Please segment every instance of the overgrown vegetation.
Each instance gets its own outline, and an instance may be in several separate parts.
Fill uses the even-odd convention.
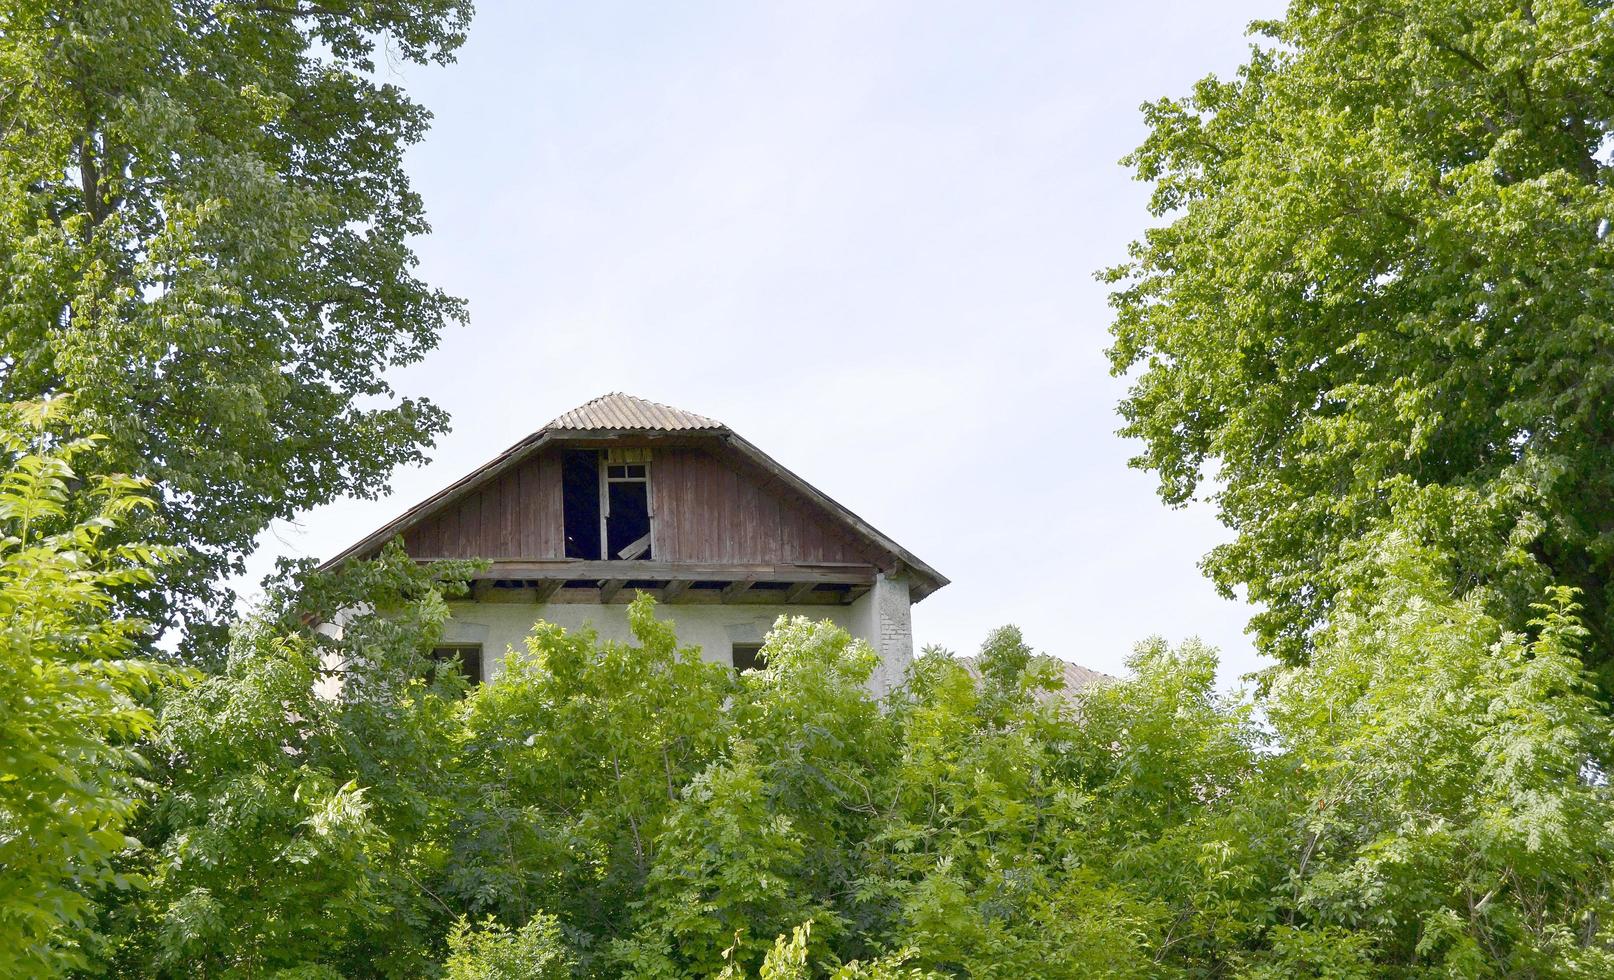
[[[1170,502],[1189,499],[1210,462],[1220,466],[1222,511],[1241,536],[1208,562],[1218,581],[1265,602],[1258,634],[1285,661],[1245,695],[1218,691],[1213,650],[1144,642],[1126,679],[1071,692],[1011,627],[989,636],[972,668],[931,649],[881,701],[869,693],[874,653],[829,623],[784,618],[767,639],[762,669],[738,674],[677,643],[675,617],[641,596],[630,608],[631,644],[540,624],[489,683],[472,688],[427,658],[471,567],[414,565],[397,546],[333,574],[287,574],[256,613],[213,630],[220,579],[264,522],[343,492],[367,493],[443,426],[436,410],[411,402],[376,408],[380,368],[419,356],[459,307],[413,279],[406,237],[425,228],[398,161],[424,113],[368,74],[379,34],[410,59],[445,58],[460,41],[469,4],[456,0],[307,5],[121,0],[89,4],[0,3],[0,398],[0,538],[0,976],[279,978],[832,977],[838,978],[1614,976],[1614,724],[1609,709],[1609,463],[1611,8],[1601,0],[1297,2],[1237,77],[1147,108],[1153,133],[1134,158],[1164,219],[1118,271],[1116,367],[1142,368],[1124,412]],[[201,672],[169,667],[160,632],[178,622]]]
[[[119,871],[114,860],[136,841],[125,835],[142,797],[140,740],[151,733],[155,722],[147,698],[158,681],[178,679],[173,672],[139,657],[143,623],[122,614],[111,596],[127,587],[148,582],[161,555],[148,547],[107,541],[138,508],[151,505],[139,481],[118,477],[81,478],[73,464],[94,449],[94,439],[60,439],[50,426],[63,407],[59,404],[0,406],[0,456],[6,469],[0,481],[0,854],[0,976],[43,975],[86,963],[80,948],[94,893],[127,891],[139,881]]]
[[[1196,645],[1143,644],[1129,679],[1046,699],[1060,675],[1007,628],[988,638],[973,673],[943,651],[929,651],[883,704],[866,689],[876,655],[829,623],[782,619],[765,646],[766,668],[738,675],[684,647],[648,597],[631,605],[631,645],[541,625],[491,682],[469,691],[452,672],[430,673],[425,655],[464,568],[417,569],[399,550],[282,597],[284,605],[239,624],[223,672],[167,692],[148,740],[150,805],[127,830],[135,840],[84,851],[96,874],[57,873],[80,910],[36,934],[59,964],[117,976],[448,977],[660,976],[1164,976],[1601,975],[1614,969],[1609,934],[1614,808],[1602,778],[1614,736],[1576,655],[1584,632],[1567,592],[1544,595],[1533,637],[1514,632],[1426,572],[1428,557],[1399,542],[1378,555],[1372,601],[1340,611],[1311,665],[1274,676],[1259,724],[1250,703],[1216,693],[1214,654]],[[304,600],[314,595],[338,608],[370,607],[333,638]]]

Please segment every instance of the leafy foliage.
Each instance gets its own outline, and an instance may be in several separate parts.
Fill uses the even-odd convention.
[[[929,650],[882,703],[868,692],[876,655],[830,623],[781,618],[763,648],[764,667],[738,675],[683,646],[646,596],[630,605],[631,644],[540,624],[490,681],[473,689],[424,658],[468,567],[418,568],[396,547],[333,578],[315,575],[238,629],[226,670],[166,699],[154,742],[160,798],[139,830],[149,846],[125,864],[150,876],[149,889],[105,900],[100,965],[117,976],[513,976],[1014,977],[1600,975],[1614,968],[1608,883],[1614,873],[1614,804],[1603,776],[1614,734],[1577,655],[1584,633],[1571,592],[1546,595],[1531,634],[1511,631],[1476,599],[1454,599],[1429,550],[1392,538],[1352,573],[1361,582],[1320,637],[1313,665],[1278,671],[1260,704],[1215,692],[1215,654],[1196,643],[1140,645],[1129,678],[1062,693],[1058,673],[1010,628],[995,632],[971,662]]]
[[[1614,724],[1585,665],[1614,665],[1614,455],[1608,451],[1614,33],[1601,0],[1296,2],[1237,76],[1146,107],[1153,134],[1132,157],[1162,219],[1116,271],[1115,369],[1141,369],[1123,412],[1169,502],[1189,500],[1214,462],[1222,513],[1240,536],[1207,560],[1218,582],[1266,604],[1257,632],[1286,661],[1253,697],[1217,693],[1215,654],[1198,643],[1140,645],[1127,678],[1071,692],[1012,627],[994,632],[971,662],[930,649],[882,702],[868,690],[879,658],[832,623],[779,619],[753,672],[707,662],[643,596],[630,606],[631,643],[541,624],[491,681],[474,689],[427,659],[472,566],[417,567],[398,545],[331,575],[295,568],[195,677],[136,658],[158,630],[135,611],[205,619],[219,580],[267,522],[343,493],[369,494],[445,427],[435,407],[390,397],[383,370],[421,357],[461,305],[415,279],[408,239],[426,227],[398,160],[424,130],[425,112],[373,77],[378,44],[408,61],[447,60],[462,38],[469,0],[279,4],[208,0],[0,1],[0,398],[76,397],[0,407],[0,974],[247,978],[726,978],[1614,976]]]
[[[431,675],[426,656],[447,612],[444,597],[466,570],[459,564],[424,571],[394,547],[377,559],[285,596],[281,616],[261,615],[238,625],[224,671],[167,700],[154,745],[163,792],[144,831],[152,850],[150,891],[111,919],[118,936],[111,959],[114,970],[137,976],[257,976],[280,970],[327,968],[339,975],[416,976],[422,969],[426,936],[437,937],[453,916],[423,890],[419,876],[438,862],[439,841],[453,789],[447,769],[464,681],[451,672]]]
[[[104,476],[85,481],[74,471],[74,460],[93,451],[94,440],[62,438],[59,427],[60,404],[0,405],[0,453],[5,467],[0,482],[0,976],[50,974],[84,961],[79,943],[96,894],[105,887],[125,891],[134,883],[115,869],[115,856],[138,844],[125,833],[140,804],[142,759],[136,744],[155,724],[146,697],[160,684],[177,678],[174,672],[132,655],[148,627],[119,610],[111,595],[151,583],[153,568],[164,556],[149,547],[108,542],[138,508],[151,506],[143,483],[132,478]]]
[[[162,614],[196,618],[221,605],[218,578],[233,570],[266,524],[344,494],[373,495],[396,464],[421,459],[421,447],[446,428],[445,415],[425,401],[389,401],[384,369],[416,360],[434,345],[441,326],[462,316],[461,304],[418,281],[408,240],[427,230],[420,201],[400,168],[403,151],[423,136],[428,114],[374,75],[378,44],[405,61],[446,60],[462,40],[471,0],[287,3],[204,0],[104,0],[62,3],[0,2],[0,262],[7,283],[0,297],[0,399],[33,399],[70,391],[80,431],[103,433],[96,469],[132,473],[153,481],[160,518],[144,528],[145,539],[185,544],[189,550],[163,570]]]
[[[448,938],[450,955],[445,965],[445,980],[564,980],[572,976],[569,954],[554,917],[538,915],[515,931],[491,918],[475,929],[463,918],[456,923]]]
[[[1291,670],[1279,678],[1267,710],[1289,750],[1272,764],[1274,791],[1293,801],[1294,891],[1283,913],[1286,927],[1302,922],[1320,938],[1348,931],[1357,954],[1377,962],[1426,962],[1452,975],[1601,975],[1614,969],[1608,926],[1614,865],[1614,812],[1606,779],[1614,731],[1575,655],[1585,633],[1570,591],[1557,588],[1538,608],[1534,640],[1507,630],[1472,601],[1453,601],[1414,548],[1401,547],[1383,556],[1385,590],[1370,607],[1345,610],[1321,645],[1315,670]]]
[[[1614,172],[1609,155],[1614,113],[1614,25],[1602,0],[1296,0],[1283,19],[1253,25],[1263,42],[1232,80],[1204,78],[1189,95],[1144,106],[1151,134],[1128,161],[1155,187],[1151,213],[1167,222],[1147,233],[1107,278],[1116,286],[1113,367],[1135,373],[1122,431],[1146,443],[1135,464],[1158,472],[1162,497],[1175,505],[1191,500],[1214,465],[1213,499],[1238,538],[1209,555],[1205,567],[1224,591],[1241,585],[1264,609],[1253,621],[1261,645],[1291,663],[1304,659],[1327,621],[1366,538],[1393,532],[1436,546],[1459,592],[1479,586],[1509,627],[1525,629],[1534,604],[1552,582],[1582,589],[1590,636],[1580,650],[1596,666],[1614,658],[1614,466],[1606,406],[1614,396],[1614,236]]]

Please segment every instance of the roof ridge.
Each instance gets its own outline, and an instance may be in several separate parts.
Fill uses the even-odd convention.
[[[666,431],[699,429],[714,430],[728,428],[723,423],[698,413],[618,390],[598,396],[556,417],[540,430],[629,430]]]

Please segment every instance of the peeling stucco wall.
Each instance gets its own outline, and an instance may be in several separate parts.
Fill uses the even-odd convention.
[[[629,642],[633,639],[624,604],[553,603],[543,604],[494,602],[488,603],[451,603],[452,619],[445,625],[444,642],[482,644],[485,677],[498,676],[506,651],[526,652],[525,640],[539,619],[573,631],[590,624],[602,639]],[[814,605],[757,604],[659,605],[656,618],[674,623],[680,645],[701,647],[703,659],[729,665],[734,643],[760,643],[780,615],[805,615],[815,619],[827,619],[849,629],[850,607]]]
[[[913,656],[910,589],[906,575],[880,573],[871,590],[851,605],[849,632],[868,641],[881,656],[881,664],[871,679],[870,687],[882,693],[901,682]]]
[[[674,622],[680,644],[700,647],[705,660],[728,665],[733,644],[761,643],[780,615],[827,619],[875,647],[882,660],[870,682],[871,689],[881,694],[900,681],[913,656],[908,585],[905,578],[880,576],[871,591],[848,606],[768,604],[679,604],[658,606],[657,618]],[[603,640],[632,641],[625,604],[461,602],[451,604],[452,617],[445,626],[444,643],[479,643],[483,649],[485,678],[497,677],[507,651],[525,653],[525,640],[539,619],[572,630],[591,625]]]

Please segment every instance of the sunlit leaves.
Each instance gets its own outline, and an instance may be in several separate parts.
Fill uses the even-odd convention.
[[[94,441],[63,436],[60,403],[0,407],[0,596],[0,975],[48,975],[85,962],[80,949],[95,900],[106,890],[126,891],[136,883],[120,873],[113,859],[139,844],[126,834],[143,798],[144,761],[136,745],[154,727],[149,698],[158,685],[181,678],[173,671],[135,657],[147,625],[125,615],[113,597],[150,582],[154,565],[164,556],[153,548],[109,542],[135,509],[151,505],[140,482],[121,477],[79,478],[74,460],[92,450]]]
[[[1115,286],[1112,367],[1131,376],[1123,433],[1143,441],[1136,463],[1157,473],[1165,500],[1180,505],[1204,490],[1238,537],[1210,554],[1204,566],[1222,589],[1241,589],[1262,608],[1252,623],[1261,646],[1291,663],[1304,659],[1338,599],[1356,542],[1388,526],[1445,551],[1456,590],[1478,588],[1511,628],[1525,628],[1532,603],[1552,581],[1583,589],[1590,637],[1581,652],[1595,665],[1614,655],[1608,610],[1614,598],[1614,480],[1607,407],[1614,398],[1614,239],[1606,233],[1614,208],[1614,35],[1606,4],[1584,0],[1423,0],[1300,2],[1280,20],[1255,24],[1259,47],[1232,79],[1205,79],[1188,96],[1145,105],[1150,135],[1128,160],[1154,188],[1152,227],[1105,278]]]

